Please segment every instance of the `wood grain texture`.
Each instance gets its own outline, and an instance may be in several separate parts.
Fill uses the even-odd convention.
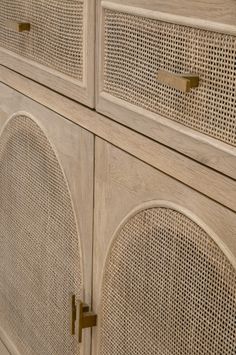
[[[0,339],[0,354],[3,355],[11,355],[8,351],[7,349],[1,341]]]
[[[92,257],[93,210],[93,180],[94,158],[94,139],[93,135],[79,126],[67,120],[33,101],[1,84],[0,85],[0,132],[9,117],[18,112],[22,112],[27,114],[34,118],[43,128],[55,150],[58,158],[62,166],[67,179],[75,213],[78,224],[78,228],[82,253],[83,283],[84,302],[91,304]],[[88,329],[84,331],[88,333],[83,344],[84,354],[89,354],[90,348],[90,333]]]
[[[95,223],[94,246],[94,277],[93,288],[94,310],[99,316],[100,308],[100,295],[105,262],[112,241],[119,226],[131,215],[144,208],[152,207],[156,205],[167,206],[175,206],[174,208],[181,211],[203,228],[215,241],[228,257],[236,268],[236,245],[235,241],[236,219],[236,214],[179,182],[169,177],[108,143],[107,143],[96,137],[95,149],[96,153],[95,159],[96,163],[95,178]],[[97,355],[98,329],[93,329],[93,355]]]
[[[33,61],[0,47],[0,64],[5,66],[30,78],[48,87],[90,107],[94,107],[94,64],[95,30],[95,0],[84,1],[83,35],[83,44],[84,48],[83,59],[83,81],[80,81],[63,74],[58,71]]]
[[[97,110],[101,113],[128,127],[133,128],[138,132],[143,134],[152,139],[198,161],[203,164],[213,168],[233,178],[236,178],[236,167],[235,163],[236,155],[236,148],[225,143],[193,130],[181,124],[165,118],[159,115],[137,107],[105,93],[101,93],[97,99]]]
[[[21,355],[13,343],[9,338],[5,331],[0,327],[0,344],[1,346],[1,340],[3,345],[4,346],[8,348],[6,349],[10,352],[8,353],[7,351],[6,355]],[[0,350],[2,350],[1,347],[0,345]],[[0,354],[2,355],[1,351]],[[5,351],[4,347],[3,348]],[[3,354],[5,355],[4,352]]]
[[[169,175],[199,191],[213,199],[230,208],[236,211],[236,181],[188,158],[166,147],[120,125],[103,116],[49,90],[29,80],[26,80],[19,75],[16,75],[7,70],[7,72],[0,67],[0,79],[4,76],[5,82],[10,80],[14,87],[44,105],[55,111],[60,111],[61,115],[76,123],[82,127],[118,147],[122,149]],[[0,102],[4,103],[1,110],[6,112],[11,106],[6,105],[1,97],[8,97],[9,103],[13,94],[16,100],[22,100],[28,102],[28,99],[6,86],[2,84],[0,87]],[[224,159],[235,169],[235,158],[222,152],[219,156],[215,155],[215,165],[220,169]],[[37,104],[38,109],[44,108]]]
[[[149,113],[150,120],[148,122],[142,113],[133,112],[128,108],[130,112],[129,119],[130,125],[136,127],[136,130],[148,135],[153,139],[158,138],[159,142],[184,154],[203,164],[221,172],[233,178],[236,178],[236,149],[226,144],[189,129],[184,126],[169,120],[168,123],[160,116],[154,120],[153,114]],[[60,95],[0,65],[0,81],[12,87],[33,99],[75,122],[92,132],[109,140],[110,135],[110,131],[122,130],[124,137],[126,134],[138,137],[137,140],[143,140],[139,134],[136,135],[130,131],[99,114],[87,109]],[[120,118],[120,123],[127,124],[126,116],[127,112],[126,108],[120,106],[115,100],[109,104],[109,100],[100,96],[99,105],[106,116],[111,117],[111,112],[115,112]],[[152,140],[147,140],[147,143]]]
[[[197,27],[236,35],[236,25],[235,21],[236,15],[236,4],[234,0],[228,0],[224,1],[220,0],[162,0],[110,0],[106,1],[102,1],[102,7],[111,8],[147,17],[154,18],[158,18],[163,20],[181,24],[189,25],[192,27]]]

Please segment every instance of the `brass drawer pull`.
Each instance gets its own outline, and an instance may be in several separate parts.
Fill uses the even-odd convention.
[[[76,306],[77,319],[76,320],[76,329],[78,342],[81,343],[82,341],[82,330],[85,328],[90,328],[97,325],[97,315],[92,312],[84,312],[84,305],[81,301],[77,301]]]
[[[71,294],[70,297],[70,305],[71,309],[70,312],[71,316],[70,323],[71,331],[71,335],[76,335],[79,343],[83,342],[82,341],[82,330],[85,328],[90,328],[97,325],[97,316],[94,312],[89,312],[89,306],[79,300],[76,301],[75,297],[76,296]]]
[[[3,23],[5,23],[5,27],[12,30],[16,32],[22,32],[26,31],[29,32],[31,27],[30,23],[20,22],[9,20],[7,20]]]
[[[172,88],[179,90],[183,92],[188,92],[193,88],[194,88],[198,87],[199,83],[199,76],[195,74],[188,74],[190,73],[182,74],[177,74],[169,72],[165,70],[159,70],[157,75],[157,79],[159,83],[167,85],[171,87]]]

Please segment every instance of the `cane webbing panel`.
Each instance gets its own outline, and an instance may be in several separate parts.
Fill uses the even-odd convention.
[[[236,313],[236,274],[235,270],[221,250],[207,234],[195,223],[179,212],[166,208],[152,208],[139,213],[128,221],[118,234],[112,246],[106,262],[102,291],[100,341],[99,355],[155,355],[159,354],[172,355],[235,355]]]
[[[235,93],[236,77],[236,37],[158,21],[109,10],[105,10],[104,91],[116,97],[148,110],[159,114],[232,145],[236,145],[236,97]],[[189,93],[184,93],[157,82],[157,73],[159,69],[164,69],[177,74],[186,73],[197,73],[200,77],[200,86]]]
[[[79,355],[79,348],[74,337],[70,336],[69,317],[69,293],[73,292],[80,299],[82,285],[80,261],[80,247],[74,213],[68,187],[60,165],[50,144],[43,132],[33,120],[25,116],[17,116],[9,121],[0,138],[0,326],[7,334],[9,338],[17,347],[22,355]]]
[[[56,70],[79,80],[83,80],[83,2],[80,0],[52,0],[48,1],[42,0],[1,0],[0,5],[0,46],[1,46],[20,55]],[[32,25],[30,32],[15,33],[14,31],[6,29],[4,23],[6,19],[22,22],[28,22]]]

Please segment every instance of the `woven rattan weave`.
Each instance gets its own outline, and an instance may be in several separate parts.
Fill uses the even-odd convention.
[[[141,17],[106,9],[105,13],[104,28],[105,33],[104,44],[104,91],[120,99],[178,122],[196,130],[235,146],[236,142],[236,97],[235,93],[236,77],[236,38],[232,36],[203,30]],[[198,74],[200,78],[200,86],[189,93],[184,93],[157,82],[157,73],[160,68],[177,74],[190,73]]]
[[[3,131],[0,140],[0,286],[0,326],[6,333],[9,338],[17,347],[22,355],[79,355],[79,349],[77,343],[70,334],[69,317],[69,293],[73,292],[80,299],[82,285],[80,261],[79,241],[72,203],[67,184],[59,162],[47,138],[39,126],[30,118],[21,114],[11,119]]]
[[[172,355],[235,355],[235,342],[236,326],[235,322],[236,308],[236,271],[221,250],[207,233],[194,222],[181,213],[169,208],[157,207],[140,212],[126,223],[115,238],[106,262],[102,293],[99,355],[155,355],[159,354]]]
[[[48,1],[40,0],[0,0],[0,46],[1,46],[22,56],[49,67],[69,76],[82,81],[83,77],[83,1],[79,0],[52,0]],[[17,33],[4,27],[4,20],[12,20],[16,21],[27,22],[31,24],[31,28],[30,32]]]

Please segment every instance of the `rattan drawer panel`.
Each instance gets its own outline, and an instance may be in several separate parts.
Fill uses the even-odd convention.
[[[234,146],[236,145],[236,122],[235,118],[236,108],[235,86],[236,72],[236,40],[234,36],[176,24],[170,23],[104,8],[103,32],[104,38],[104,49],[102,55],[102,89],[104,93],[151,112],[155,113]],[[197,73],[200,79],[199,87],[194,89],[187,93],[182,92],[157,82],[157,73],[161,68],[175,74],[190,73]]]
[[[87,1],[79,0],[53,0],[49,1],[39,0],[2,0],[0,6],[0,46],[5,49],[27,60],[43,66],[47,70],[53,72],[55,77],[60,76],[69,82],[76,83],[81,86],[84,86],[87,80],[85,52],[86,52],[86,18],[88,14],[88,10]],[[26,31],[18,33],[7,27],[6,22],[7,20],[18,22],[30,23],[30,31]],[[60,91],[59,85],[55,85],[57,90]],[[17,71],[21,71],[20,64]],[[41,77],[39,74],[36,80]],[[93,21],[93,15],[90,20]]]
[[[15,1],[3,0],[2,7],[2,24],[0,34],[0,40],[1,46],[23,56],[41,63],[77,79],[82,80],[83,74],[83,3],[79,1],[73,2],[69,2],[63,1],[59,2],[54,0],[49,2],[39,1],[34,0],[31,2],[27,0]],[[4,23],[6,19],[10,20],[30,22],[32,29],[30,32],[24,32],[17,34],[11,30],[5,28]]]

